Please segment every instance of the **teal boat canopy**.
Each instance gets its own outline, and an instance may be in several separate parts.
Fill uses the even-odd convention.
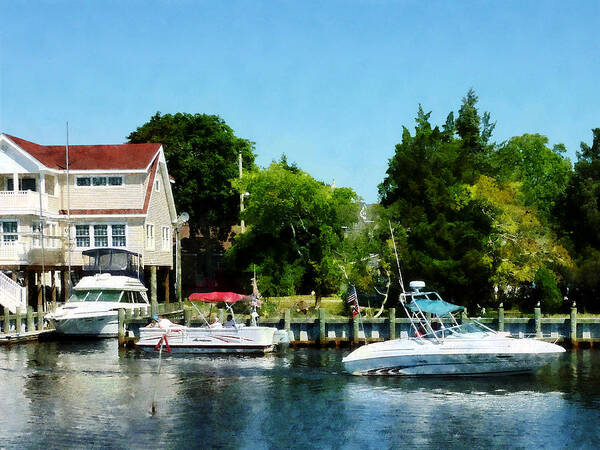
[[[411,311],[416,312],[420,309],[422,312],[434,314],[438,316],[443,316],[453,312],[461,311],[465,309],[463,306],[460,306],[449,303],[442,300],[418,299],[414,299],[408,306]]]

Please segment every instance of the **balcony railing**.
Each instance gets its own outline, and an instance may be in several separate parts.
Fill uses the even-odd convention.
[[[57,248],[52,240],[44,238],[45,246],[43,256],[41,247],[34,246],[28,243],[22,242],[0,242],[0,265],[16,265],[27,264],[40,265],[44,264],[49,265],[63,265],[65,262],[65,250],[62,248]]]
[[[16,214],[21,213],[27,214],[35,213],[40,211],[40,193],[33,191],[0,191],[0,215],[5,211],[9,211]],[[48,195],[43,193],[41,196],[41,205],[42,211],[57,213],[59,208],[59,201],[58,197]]]

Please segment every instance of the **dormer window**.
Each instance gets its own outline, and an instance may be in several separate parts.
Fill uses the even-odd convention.
[[[158,179],[156,179],[154,184],[155,186],[155,191],[158,192],[160,191],[160,180]]]

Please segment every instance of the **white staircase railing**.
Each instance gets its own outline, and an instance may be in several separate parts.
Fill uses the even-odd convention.
[[[26,311],[27,304],[26,299],[26,289],[1,272],[0,273],[0,304],[6,308],[15,315],[17,308],[21,308],[22,311]]]

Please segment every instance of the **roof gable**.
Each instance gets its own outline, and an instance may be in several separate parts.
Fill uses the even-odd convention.
[[[95,145],[69,145],[69,170],[126,170],[147,169],[161,147],[161,143],[146,143],[141,144]],[[14,143],[48,168],[62,170],[66,169],[66,146],[44,146],[19,138],[5,134]]]

